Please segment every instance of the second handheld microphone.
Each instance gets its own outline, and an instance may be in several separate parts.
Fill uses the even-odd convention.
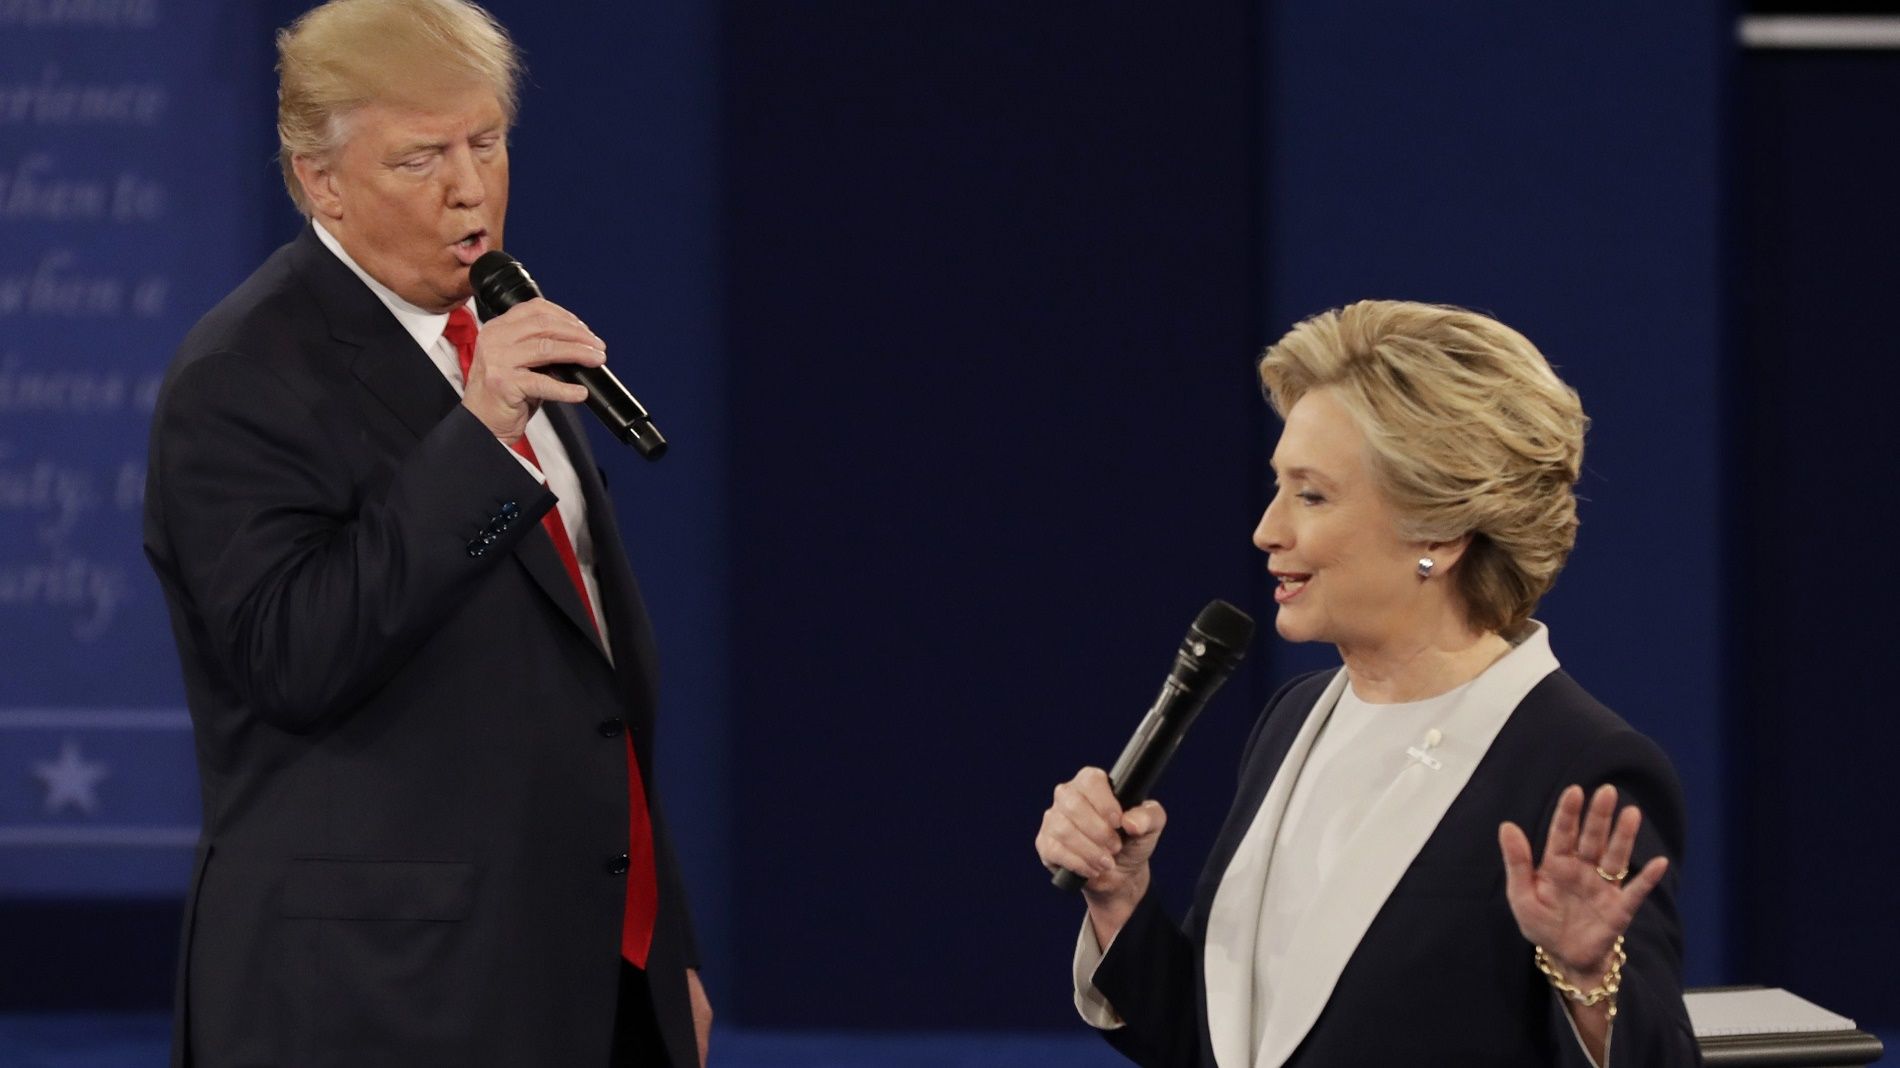
[[[1173,755],[1188,727],[1244,656],[1255,627],[1251,617],[1225,601],[1215,599],[1200,612],[1180,646],[1172,668],[1156,700],[1135,731],[1107,777],[1117,801],[1124,810],[1142,802]],[[1061,868],[1051,880],[1062,890],[1078,890],[1086,880],[1075,872]]]

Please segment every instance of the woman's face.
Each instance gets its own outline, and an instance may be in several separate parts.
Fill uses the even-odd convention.
[[[1289,641],[1327,641],[1347,650],[1382,648],[1430,625],[1433,606],[1415,569],[1427,545],[1400,539],[1396,516],[1374,483],[1366,438],[1330,388],[1307,392],[1289,411],[1272,463],[1277,489],[1255,532],[1254,544],[1268,554],[1268,568],[1276,580],[1277,631]]]

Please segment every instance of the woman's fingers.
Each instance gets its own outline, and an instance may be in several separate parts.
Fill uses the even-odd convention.
[[[1148,800],[1122,814],[1120,830],[1132,839],[1143,839],[1158,835],[1165,826],[1166,820],[1165,811],[1159,803],[1153,800]]]
[[[1604,866],[1602,862],[1614,817],[1617,795],[1615,787],[1606,783],[1599,787],[1591,798],[1583,819],[1581,832],[1576,845],[1576,853],[1579,859],[1596,866]],[[1613,873],[1618,869],[1606,869]]]
[[[1523,830],[1514,823],[1506,821],[1499,826],[1499,843],[1507,880],[1506,891],[1508,899],[1515,899],[1531,891],[1534,878],[1534,869],[1530,843]]]
[[[1533,857],[1527,836],[1516,823],[1501,823],[1497,837],[1505,869],[1507,900],[1525,938],[1561,953],[1567,950],[1594,960],[1608,940],[1626,932],[1645,900],[1665,876],[1669,863],[1666,857],[1654,857],[1617,886],[1603,880],[1598,873],[1619,874],[1631,863],[1643,815],[1634,804],[1617,811],[1618,792],[1606,783],[1587,797],[1579,785],[1568,786],[1558,797],[1542,858]]]
[[[1084,775],[1056,788],[1053,807],[1079,831],[1102,848],[1112,851],[1120,846],[1118,828],[1123,814],[1103,781],[1098,790]]]
[[[1625,807],[1616,817],[1613,830],[1610,834],[1596,866],[1604,872],[1614,875],[1627,870],[1630,864],[1636,839],[1642,820],[1641,812],[1635,805]]]
[[[1036,838],[1035,844],[1038,854],[1046,866],[1063,867],[1085,877],[1091,877],[1107,870],[1112,864],[1112,860],[1100,843],[1082,832],[1062,813],[1053,807],[1046,811],[1041,829]]]
[[[1060,839],[1045,833],[1037,837],[1037,852],[1044,865],[1051,870],[1058,868],[1066,869],[1085,879],[1091,879],[1110,869],[1110,865],[1101,863],[1099,858],[1092,859]]]
[[[1095,809],[1105,820],[1113,822],[1121,819],[1122,809],[1115,797],[1106,772],[1096,766],[1084,767],[1068,785],[1081,799]]]
[[[1598,787],[1591,795],[1585,807],[1579,837],[1577,853],[1579,858],[1595,865],[1600,865],[1614,819],[1616,793],[1613,787],[1605,784]]]
[[[1658,856],[1653,858],[1625,883],[1622,904],[1626,913],[1625,930],[1649,894],[1654,890],[1666,873],[1669,862],[1666,856]]]
[[[1149,799],[1123,813],[1119,828],[1124,837],[1124,848],[1118,853],[1117,862],[1124,870],[1132,870],[1146,863],[1153,852],[1166,822],[1166,812],[1158,802]]]
[[[1113,866],[1113,857],[1123,849],[1119,827],[1125,817],[1108,786],[1106,774],[1097,768],[1084,768],[1073,780],[1055,787],[1051,807],[1045,811],[1041,830],[1036,841],[1038,852],[1046,864],[1058,865],[1085,876],[1099,875]]]
[[[1577,851],[1579,822],[1584,796],[1581,786],[1571,785],[1561,793],[1547,832],[1547,839],[1544,853],[1545,857],[1574,855]]]
[[[1615,823],[1617,792],[1614,786],[1604,783],[1590,797],[1586,807],[1583,787],[1572,784],[1561,794],[1548,831],[1545,856],[1574,856],[1587,863],[1614,871],[1628,858],[1628,847],[1633,846],[1634,834],[1632,830],[1616,869],[1611,869],[1604,863]]]

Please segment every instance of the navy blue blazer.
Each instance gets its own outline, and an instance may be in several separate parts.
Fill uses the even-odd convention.
[[[151,438],[144,540],[167,599],[194,728],[203,799],[203,833],[186,908],[176,1013],[174,1066],[606,1065],[614,1029],[628,833],[627,739],[631,736],[647,783],[660,885],[660,912],[647,972],[661,1035],[676,1064],[697,1064],[685,974],[696,956],[678,871],[653,786],[655,656],[648,621],[603,483],[574,415],[562,404],[547,407],[583,485],[612,662],[539,521],[555,500],[458,401],[451,386],[377,297],[306,228],[201,320],[183,343],[161,391]]]
[[[1524,827],[1539,854],[1559,793],[1570,784],[1615,784],[1622,802],[1639,804],[1645,818],[1630,865],[1634,870],[1658,853],[1671,857],[1671,869],[1632,921],[1610,1052],[1611,1065],[1671,1068],[1701,1063],[1681,994],[1682,943],[1674,896],[1684,840],[1684,805],[1676,776],[1663,752],[1560,671],[1551,672],[1525,696],[1354,949],[1318,1019],[1286,1063],[1297,1068],[1345,1068],[1390,1064],[1586,1068],[1590,1065],[1508,909],[1497,839],[1498,824],[1508,819]],[[1202,966],[1204,923],[1220,881],[1298,733],[1334,673],[1301,676],[1281,689],[1262,712],[1243,753],[1238,793],[1200,878],[1185,924],[1172,920],[1151,890],[1114,940],[1092,980],[1127,1024],[1103,1034],[1132,1061],[1151,1068],[1213,1068]]]

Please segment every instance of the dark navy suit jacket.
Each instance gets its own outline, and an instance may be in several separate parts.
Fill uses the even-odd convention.
[[[633,740],[649,790],[662,905],[648,970],[660,1032],[677,1065],[697,1064],[684,974],[696,957],[677,867],[653,796],[655,657],[649,625],[603,483],[571,411],[547,408],[581,479],[613,657],[610,663],[539,519],[555,501],[457,400],[452,388],[380,300],[306,228],[199,323],[184,342],[162,388],[151,439],[144,544],[168,600],[193,722],[203,795],[203,833],[187,906],[177,1006],[175,1066],[606,1065],[614,1026],[628,831],[626,740]]]
[[[1496,830],[1507,819],[1525,828],[1539,854],[1559,794],[1568,784],[1614,783],[1622,801],[1639,805],[1645,818],[1630,866],[1635,869],[1660,852],[1672,858],[1671,871],[1642,907],[1626,936],[1627,955],[1609,1059],[1613,1067],[1670,1068],[1701,1063],[1681,997],[1681,932],[1673,900],[1684,837],[1683,801],[1676,775],[1661,750],[1556,670],[1525,696],[1360,940],[1316,1022],[1286,1063],[1301,1068],[1343,1068],[1399,1064],[1478,1066],[1589,1065],[1566,1017],[1534,962],[1506,901]],[[1104,1036],[1136,1063],[1153,1068],[1213,1068],[1202,967],[1203,925],[1224,873],[1299,731],[1332,676],[1326,671],[1293,680],[1268,703],[1244,749],[1238,794],[1203,872],[1185,925],[1172,921],[1151,891],[1113,942],[1092,980],[1127,1023]]]

